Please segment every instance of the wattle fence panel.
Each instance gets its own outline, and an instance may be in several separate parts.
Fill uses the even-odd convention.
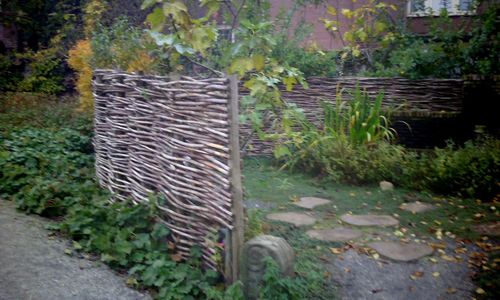
[[[335,103],[336,95],[338,90],[344,90],[342,97],[348,104],[352,97],[350,93],[358,85],[373,98],[381,92],[384,93],[383,107],[390,108],[401,107],[394,116],[428,117],[455,116],[463,113],[464,97],[464,81],[460,79],[431,79],[413,80],[402,78],[343,77],[334,78],[318,77],[307,78],[309,88],[305,89],[298,84],[292,91],[286,91],[284,87],[280,88],[284,100],[302,109],[307,119],[317,124],[323,116],[321,101]],[[249,123],[242,125],[240,129],[241,142],[244,146],[244,152],[249,155],[272,154],[274,144],[270,141],[261,141],[253,131]],[[240,85],[240,95],[248,94],[248,90]],[[265,125],[264,131],[272,130],[269,125],[272,121]]]
[[[139,75],[106,70],[95,70],[93,83],[95,104],[95,139],[96,171],[100,184],[111,192],[115,201],[130,199],[137,204],[147,201],[152,194],[158,194],[158,207],[161,212],[160,220],[171,230],[177,252],[186,258],[194,245],[202,246],[204,262],[212,268],[221,270],[220,257],[228,259],[224,267],[226,273],[235,273],[242,230],[241,184],[240,179],[237,113],[237,87],[235,79],[221,78],[195,79],[187,76],[173,81],[167,77]],[[228,255],[229,247],[235,245],[235,251]],[[222,238],[226,247],[221,249],[220,242]]]

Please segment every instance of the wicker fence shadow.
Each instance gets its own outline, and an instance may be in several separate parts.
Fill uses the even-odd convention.
[[[116,201],[130,199],[136,203],[146,202],[151,194],[156,193],[160,195],[159,208],[162,212],[161,221],[171,230],[178,252],[186,259],[193,245],[202,245],[203,260],[212,268],[219,268],[216,258],[218,251],[214,243],[222,229],[233,229],[235,222],[233,210],[235,197],[234,187],[238,174],[233,174],[232,162],[235,157],[239,161],[239,154],[231,150],[230,124],[231,120],[230,111],[231,88],[229,78],[196,79],[185,76],[175,80],[159,76],[148,76],[105,70],[95,70],[93,83],[95,106],[95,133],[96,171],[100,184],[111,192]]]
[[[368,93],[371,97],[375,97],[378,93],[383,92],[384,96],[383,106],[387,108],[402,106],[399,114],[415,116],[433,116],[441,114],[459,114],[463,111],[464,85],[463,79],[435,79],[413,80],[402,78],[341,77],[333,78],[314,77],[308,79],[309,88],[305,89],[297,85],[291,92],[281,88],[283,98],[289,103],[293,103],[303,110],[305,115],[310,121],[317,123],[322,116],[321,101],[328,101],[334,104],[337,89],[343,89],[343,100],[349,102],[351,98],[350,93],[357,85]],[[253,133],[250,124],[243,124],[240,129],[240,135],[242,144],[246,145],[244,151],[249,155],[271,154],[273,149],[273,143],[269,141],[262,141]],[[244,87],[240,86],[240,94],[244,95],[249,93]],[[270,127],[264,127],[264,131],[268,131]]]

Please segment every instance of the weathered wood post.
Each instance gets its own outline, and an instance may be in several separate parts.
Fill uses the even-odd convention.
[[[226,282],[231,283],[239,279],[239,265],[244,239],[244,223],[243,198],[243,194],[241,178],[241,174],[239,136],[239,111],[238,80],[236,74],[229,77],[230,96],[228,108],[230,126],[229,130],[230,152],[230,176],[232,200],[233,224],[233,228],[230,235],[230,244],[225,247],[229,247],[229,256],[225,266]]]

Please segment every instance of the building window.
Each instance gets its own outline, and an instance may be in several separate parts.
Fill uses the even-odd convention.
[[[408,5],[408,16],[412,17],[425,16],[433,16],[440,15],[442,10],[446,10],[449,15],[462,15],[475,14],[476,6],[476,0],[409,0]]]

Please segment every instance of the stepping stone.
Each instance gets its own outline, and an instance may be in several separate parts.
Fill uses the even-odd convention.
[[[475,231],[481,234],[489,236],[500,236],[500,222],[493,222],[491,223],[481,224],[473,226],[474,231]]]
[[[284,222],[290,223],[296,226],[302,226],[311,225],[315,223],[316,219],[308,215],[301,213],[290,212],[286,212],[284,213],[275,213],[269,214],[267,215],[267,219]]]
[[[390,259],[397,261],[406,262],[416,260],[421,258],[432,254],[434,250],[432,247],[426,245],[414,243],[404,244],[396,242],[373,242],[368,244],[368,246],[376,251],[381,255]]]
[[[330,242],[339,242],[351,240],[359,238],[362,234],[361,232],[350,228],[339,227],[339,228],[330,229],[310,230],[306,232],[306,233],[310,238]]]
[[[386,181],[381,181],[379,184],[380,189],[383,191],[392,191],[394,189],[394,185],[390,182]]]
[[[309,197],[303,197],[299,199],[301,200],[292,204],[304,208],[308,209],[312,209],[318,206],[327,204],[331,202],[330,200],[322,199],[323,198]]]
[[[400,207],[400,209],[414,213],[419,213],[435,209],[435,206],[431,204],[427,203],[420,202],[418,201],[414,201],[416,202],[407,203],[403,203]]]
[[[340,217],[342,221],[343,221],[351,225],[360,226],[395,226],[399,224],[399,221],[391,216],[387,215],[355,215],[345,214]]]

